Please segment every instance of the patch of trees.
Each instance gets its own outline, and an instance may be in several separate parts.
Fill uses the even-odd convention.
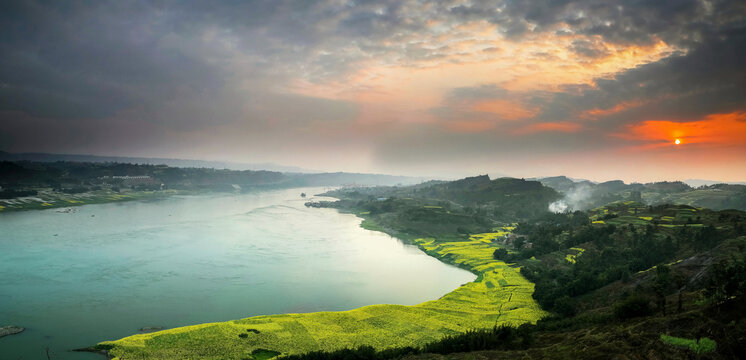
[[[597,289],[614,281],[628,279],[632,274],[672,260],[676,253],[685,246],[696,247],[712,247],[722,240],[722,235],[712,226],[688,229],[672,236],[651,225],[639,229],[631,225],[618,227],[609,225],[600,227],[592,227],[586,226],[572,231],[571,235],[563,240],[556,236],[554,245],[548,240],[534,242],[534,248],[537,252],[550,252],[554,248],[567,248],[583,244],[590,244],[582,255],[577,257],[575,263],[559,267],[549,267],[543,262],[525,264],[519,271],[529,280],[536,284],[533,296],[542,307],[562,315],[573,315],[573,298]],[[656,271],[656,278],[653,290],[656,297],[658,308],[665,312],[665,296],[673,292],[677,281],[666,271],[668,267],[660,265]],[[633,309],[629,310],[621,309],[625,313],[634,313]],[[737,271],[735,266],[724,272]],[[525,256],[522,250],[519,255]]]
[[[372,199],[364,203],[362,207],[372,215],[384,213],[392,212],[399,208],[395,198],[389,198],[380,201],[376,199]]]
[[[633,295],[615,305],[613,309],[615,316],[621,319],[626,319],[651,315],[654,311],[650,305],[650,299],[642,295]]]
[[[712,265],[710,269],[710,273],[705,290],[705,294],[716,304],[721,304],[737,298],[743,299],[746,294],[746,260],[744,256],[745,249],[742,246],[739,252],[733,253],[729,257],[718,262]]]

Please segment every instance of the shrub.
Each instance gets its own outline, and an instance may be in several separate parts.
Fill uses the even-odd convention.
[[[495,250],[493,254],[493,257],[498,260],[503,260],[507,259],[508,255],[507,249],[499,248]]]
[[[553,311],[560,315],[564,317],[569,317],[574,316],[576,312],[573,300],[568,296],[566,295],[559,298],[554,302]]]
[[[614,306],[614,313],[618,318],[623,319],[650,315],[652,312],[649,299],[642,296],[633,296]]]
[[[675,346],[686,347],[698,354],[716,351],[717,345],[715,341],[705,337],[698,339],[699,340],[680,338],[661,334],[660,338],[664,343]]]

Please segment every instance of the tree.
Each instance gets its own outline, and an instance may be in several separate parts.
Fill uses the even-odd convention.
[[[706,290],[706,295],[716,303],[721,303],[729,300],[733,298],[742,297],[746,292],[746,262],[742,254],[737,254],[712,265],[710,270],[710,274]]]
[[[569,317],[574,316],[576,312],[573,300],[569,296],[565,295],[556,300],[553,307],[554,312],[564,317]]]
[[[505,260],[508,258],[508,254],[507,250],[502,248],[499,248],[495,250],[493,254],[493,257],[498,260]]]
[[[634,295],[619,303],[614,306],[614,313],[618,318],[622,319],[626,319],[630,318],[650,315],[652,311],[649,304],[649,300],[645,297],[637,295]]]
[[[671,272],[670,268],[666,265],[660,265],[656,267],[656,276],[653,287],[657,298],[657,302],[658,306],[662,311],[664,316],[666,315],[666,296],[670,290],[672,283]]]

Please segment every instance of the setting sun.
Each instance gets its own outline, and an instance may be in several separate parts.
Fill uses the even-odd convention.
[[[679,145],[681,143],[680,139],[675,139],[675,142],[673,142],[677,145]]]

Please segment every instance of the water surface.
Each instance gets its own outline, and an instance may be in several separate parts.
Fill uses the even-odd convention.
[[[344,310],[377,303],[415,304],[436,298],[475,278],[471,273],[442,263],[418,250],[384,234],[361,229],[359,218],[330,209],[305,208],[300,193],[314,194],[323,190],[306,188],[233,195],[181,196],[146,202],[142,201],[81,206],[72,213],[61,213],[56,209],[0,214],[0,325],[20,325],[28,329],[21,334],[0,338],[0,359],[42,359],[48,347],[53,359],[101,359],[96,354],[74,353],[69,350],[137,333],[144,326],[172,327],[248,317],[254,315],[327,310]]]

